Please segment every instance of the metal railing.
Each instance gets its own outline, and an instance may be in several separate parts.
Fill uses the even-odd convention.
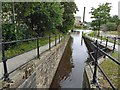
[[[36,40],[36,44],[37,52],[36,51],[37,55],[37,58],[41,57],[40,56],[39,50],[40,46],[39,43],[39,39],[44,38],[48,39],[46,38],[48,38],[49,42],[48,40],[49,48],[50,51],[51,47],[51,40],[52,42],[51,38],[54,37],[55,39],[54,38],[55,43],[55,47],[57,44],[57,40],[59,40],[58,43],[60,43],[62,38],[62,35],[58,34],[58,36],[56,35],[51,35],[44,37],[38,37],[29,39],[19,40],[7,42],[3,42],[1,43],[2,47],[2,60],[4,69],[4,73],[2,79],[5,81],[9,80],[9,74],[10,74],[16,70],[30,61],[29,59],[29,61],[25,63],[13,70],[9,72],[8,73],[7,65],[6,61],[7,63],[7,59],[5,55],[5,47],[6,45],[20,42],[26,42]],[[58,37],[58,38],[57,39],[57,37]]]
[[[93,60],[94,64],[94,67],[93,78],[92,82],[95,83],[97,83],[98,86],[100,90],[101,90],[101,89],[97,81],[97,69],[99,69],[102,74],[108,82],[112,88],[114,90],[116,90],[116,88],[111,81],[107,76],[100,66],[99,67],[98,60],[98,54],[101,53],[109,58],[118,65],[120,66],[120,62],[116,59],[114,58],[103,50],[103,49],[100,48],[99,45],[98,41],[96,39],[96,42],[91,42],[94,47],[94,52],[93,51],[90,55]],[[107,45],[106,43],[106,47],[107,49]],[[94,57],[93,54],[94,53]]]
[[[116,41],[119,40],[120,40],[120,37],[112,37],[108,36],[104,37],[102,35],[98,37],[98,36],[95,35],[95,32],[92,37],[93,37],[94,41],[96,37],[97,41],[99,38],[101,45],[104,40],[106,45],[104,46],[107,47],[108,46],[108,42],[109,42],[113,43],[112,52],[116,51],[115,50],[115,48],[116,44],[120,45],[120,43]]]
[[[115,45],[117,44],[117,40],[119,40],[120,38],[118,37],[108,37],[107,35],[106,40],[106,48],[109,41],[112,43],[113,43],[113,47],[112,52],[116,51],[115,50]],[[101,44],[103,40],[103,36],[99,36],[101,37]],[[119,45],[119,44],[118,43],[118,45]]]

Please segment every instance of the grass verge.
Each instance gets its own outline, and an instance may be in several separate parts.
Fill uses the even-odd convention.
[[[118,71],[120,68],[120,66],[118,65],[110,59],[108,58],[106,58],[100,65],[100,66],[108,77],[112,82],[115,87],[118,88],[119,85],[120,75]],[[109,84],[104,77],[103,75],[103,78],[99,80],[99,81],[102,86],[107,88],[111,86]],[[113,57],[117,59],[118,59],[118,52],[116,52],[112,54]]]
[[[37,43],[36,45],[37,41],[35,40],[31,41],[23,42],[16,43],[18,44],[14,46],[16,47],[12,47],[8,48],[5,52],[5,55],[7,59],[15,56],[23,53],[34,49],[37,48]],[[48,43],[49,41],[49,39],[47,38],[43,38],[39,39],[39,46],[42,46]],[[51,37],[51,42],[55,40],[55,37]],[[57,40],[59,38],[57,35]]]

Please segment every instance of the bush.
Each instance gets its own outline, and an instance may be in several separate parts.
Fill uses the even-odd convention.
[[[114,23],[108,22],[106,25],[108,29],[108,31],[113,31],[117,29],[117,25]]]

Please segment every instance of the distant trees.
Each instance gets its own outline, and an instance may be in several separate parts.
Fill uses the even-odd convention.
[[[107,26],[107,30],[109,31],[113,31],[117,29],[117,27],[116,23],[109,22],[105,25]]]
[[[61,2],[61,4],[64,8],[63,19],[62,25],[59,26],[59,30],[64,33],[68,31],[66,30],[68,30],[74,27],[74,24],[75,18],[73,13],[77,13],[75,12],[79,10],[78,9],[75,3],[76,2]]]
[[[3,33],[3,37],[5,41],[15,40],[20,39],[34,37],[37,35],[38,36],[43,36],[47,33],[55,33],[59,31],[63,32],[63,33],[67,32],[68,29],[72,29],[72,28],[74,24],[74,14],[72,13],[75,13],[77,9],[76,4],[73,2],[4,2],[2,6],[2,19]]]
[[[110,17],[110,12],[111,8],[110,3],[107,3],[99,5],[99,7],[97,8],[92,8],[90,14],[91,12],[92,17],[90,17],[94,19],[93,20],[91,23],[91,27],[92,26],[94,30],[98,30],[98,36],[99,34],[99,30],[102,29],[100,30],[106,31],[110,31],[117,30],[118,25],[120,24],[120,20],[117,15],[111,16]],[[106,29],[106,30],[102,30],[104,29]]]
[[[94,19],[91,24],[94,29],[96,30],[100,30],[100,26],[103,24],[106,24],[108,21],[110,17],[110,12],[111,8],[110,3],[107,3],[99,5],[99,7],[97,8],[93,8],[92,6],[91,12],[90,12],[92,16],[93,17],[90,17]],[[99,36],[99,31],[98,34]]]
[[[119,15],[115,15],[109,18],[109,22],[114,23],[115,23],[118,28],[119,23],[120,25],[120,20],[118,16]]]

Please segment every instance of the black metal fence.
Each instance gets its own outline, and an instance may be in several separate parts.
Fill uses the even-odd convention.
[[[92,42],[92,44],[94,47],[94,52],[93,52],[89,55],[92,57],[94,65],[93,79],[92,81],[93,83],[97,83],[98,86],[100,90],[101,90],[101,89],[97,81],[97,69],[99,69],[102,74],[108,82],[112,88],[114,90],[116,90],[116,88],[111,81],[107,76],[98,63],[98,57],[99,53],[101,53],[109,58],[118,65],[120,66],[120,62],[116,59],[114,58],[103,50],[103,49],[100,48],[99,45],[98,41],[96,39],[96,42]],[[108,40],[106,40],[106,47],[107,49],[107,44]],[[115,47],[115,42],[114,45],[113,50]],[[108,39],[108,38],[107,37],[107,39]],[[93,54],[94,54],[94,55],[93,56]]]
[[[2,80],[6,80],[4,81],[9,80],[9,74],[10,74],[19,68],[27,63],[27,62],[20,66],[10,72],[8,72],[7,65],[6,61],[7,63],[7,59],[5,53],[5,49],[8,44],[21,43],[25,42],[34,41],[35,39],[36,43],[36,47],[37,49],[36,54],[38,55],[36,55],[38,59],[40,56],[39,47],[40,49],[39,41],[41,40],[38,40],[44,38],[48,39],[49,49],[50,51],[51,47],[51,42],[53,41],[56,43],[54,44],[56,47],[57,43],[57,39],[59,44],[60,43],[62,38],[62,35],[58,34],[59,35],[51,35],[44,37],[39,37],[27,39],[21,40],[12,41],[8,42],[3,42],[1,43],[2,47],[2,59],[4,70],[4,74],[2,78],[4,79]],[[51,38],[54,38],[54,40],[51,40]]]

